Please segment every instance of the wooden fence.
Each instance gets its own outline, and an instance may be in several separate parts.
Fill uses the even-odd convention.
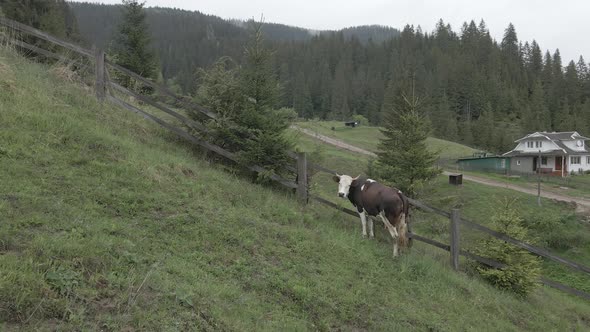
[[[154,122],[195,145],[224,157],[235,162],[239,161],[237,155],[192,134],[192,133],[123,100],[117,94],[130,96],[167,114],[187,127],[205,137],[208,132],[206,126],[173,110],[166,100],[136,93],[112,81],[110,71],[116,71],[152,88],[186,111],[199,114],[208,119],[217,119],[216,113],[175,94],[168,89],[110,61],[103,50],[90,50],[57,38],[38,30],[6,18],[0,16],[0,25],[41,39],[88,58],[95,66],[95,84],[96,96],[99,101],[108,101]],[[550,252],[545,249],[531,245],[468,220],[460,216],[459,210],[454,209],[449,212],[425,204],[413,199],[409,199],[410,204],[417,209],[442,216],[449,219],[450,244],[445,244],[410,232],[410,238],[450,252],[450,264],[455,270],[459,270],[459,255],[496,268],[504,268],[504,264],[461,249],[459,228],[461,224],[467,227],[512,244],[536,255],[566,266],[574,270],[590,275],[590,268]],[[302,204],[307,204],[310,199],[358,218],[358,213],[313,194],[309,194],[308,178],[311,170],[327,173],[332,175],[338,172],[316,164],[309,163],[305,153],[288,153],[296,162],[295,166],[287,166],[286,170],[297,175],[297,181],[292,181],[275,174],[270,175],[271,179],[288,188],[295,189],[297,200]],[[75,61],[65,56],[12,38],[8,41],[16,46],[44,56],[62,61]],[[545,278],[540,278],[543,284],[586,299],[590,301],[590,294]],[[248,169],[255,172],[265,172],[265,168],[255,165],[247,165]]]

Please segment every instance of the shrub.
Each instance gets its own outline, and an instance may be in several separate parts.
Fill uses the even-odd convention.
[[[522,296],[529,294],[538,284],[541,268],[541,263],[539,258],[531,254],[527,251],[501,240],[495,238],[491,238],[481,243],[483,244],[475,250],[476,254],[493,259],[506,265],[500,269],[493,268],[486,265],[477,265],[476,270],[482,277],[500,289],[508,290]],[[523,225],[523,220],[512,206],[512,203],[507,201],[502,207],[492,218],[493,223],[497,231],[527,243],[531,242],[527,230]]]
[[[356,115],[353,115],[353,121],[358,122],[359,125],[367,125],[368,123],[368,119],[362,115],[358,114],[354,114]]]

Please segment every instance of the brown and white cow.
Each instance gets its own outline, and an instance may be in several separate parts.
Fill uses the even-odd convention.
[[[338,196],[344,198],[348,198],[356,208],[361,220],[363,237],[367,237],[367,221],[369,226],[369,237],[374,238],[373,223],[372,218],[380,217],[393,240],[393,257],[398,256],[398,246],[403,248],[408,246],[408,228],[406,218],[408,214],[409,205],[406,197],[398,190],[379,183],[371,179],[364,179],[359,176],[353,178],[347,175],[340,175],[336,174],[333,178],[335,182],[339,183],[338,192]]]

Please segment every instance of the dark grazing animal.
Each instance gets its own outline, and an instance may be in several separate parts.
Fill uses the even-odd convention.
[[[398,190],[379,183],[371,179],[363,179],[358,176],[356,178],[346,175],[340,175],[336,174],[333,178],[335,182],[339,183],[338,196],[344,198],[348,198],[356,208],[361,220],[363,237],[367,236],[366,224],[369,223],[369,237],[374,237],[372,218],[380,217],[393,239],[393,257],[398,256],[398,247],[404,248],[408,246],[408,227],[406,219],[409,211],[409,204],[407,198]]]

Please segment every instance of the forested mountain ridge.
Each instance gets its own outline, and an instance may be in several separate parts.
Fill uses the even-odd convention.
[[[175,82],[185,93],[194,92],[194,75],[196,68],[207,67],[221,56],[230,56],[237,60],[241,59],[244,44],[248,38],[248,28],[252,20],[225,20],[217,16],[204,14],[200,12],[169,8],[152,7],[146,9],[147,19],[153,39],[153,45],[160,59],[163,78],[176,78]],[[80,33],[88,42],[104,48],[109,48],[121,18],[122,6],[71,2],[70,5],[80,23]],[[268,42],[285,42],[308,41],[320,34],[331,35],[337,31],[311,31],[307,29],[274,23],[263,23],[263,30]],[[363,26],[343,29],[342,33],[348,38],[358,37],[364,43],[370,39],[382,41],[399,35],[399,30],[390,27],[378,26]]]
[[[304,118],[347,119],[356,114],[366,116],[372,124],[380,124],[383,110],[390,108],[395,97],[414,86],[417,93],[424,101],[424,109],[432,123],[435,136],[498,152],[510,149],[514,139],[525,133],[538,130],[576,130],[586,135],[590,134],[590,75],[584,58],[564,64],[558,50],[544,52],[535,41],[519,41],[515,27],[510,24],[500,42],[492,38],[484,21],[465,23],[457,33],[441,19],[433,32],[424,32],[419,28],[407,25],[397,38],[378,38],[357,33],[351,36],[347,30],[305,36],[300,29],[284,39],[276,38],[277,31],[285,27],[278,24],[273,32],[267,31],[267,42],[274,51],[275,71],[283,88],[282,104],[295,109]],[[147,12],[155,49],[160,59],[162,75],[165,80],[188,94],[194,94],[197,86],[196,68],[208,66],[221,56],[227,55],[241,63],[243,46],[248,34],[246,29],[214,16],[174,9],[150,8]],[[97,45],[105,45],[110,38],[105,26],[116,27],[117,6],[72,3],[72,8],[78,18],[81,35]]]

